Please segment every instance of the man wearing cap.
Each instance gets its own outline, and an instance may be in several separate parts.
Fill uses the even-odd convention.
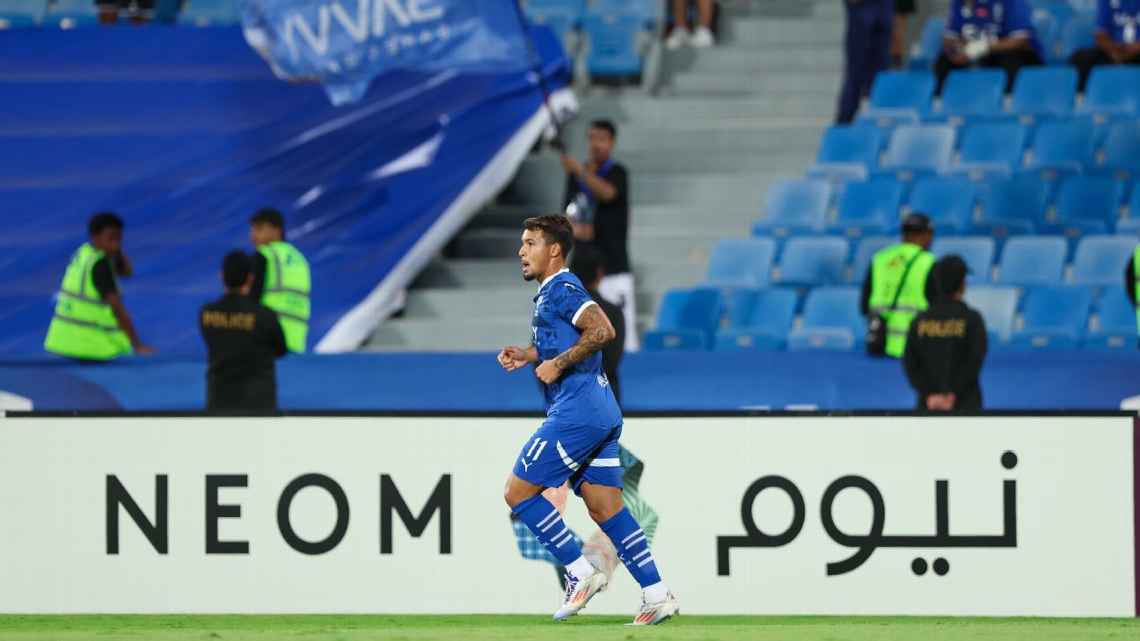
[[[968,268],[962,258],[951,254],[939,261],[934,268],[939,283],[945,292],[930,308],[916,317],[910,328],[904,359],[904,366],[908,379],[918,395],[918,410],[923,411],[980,411],[982,407],[982,394],[979,382],[979,376],[987,351],[987,331],[981,315],[963,302]]]
[[[249,256],[238,250],[225,255],[221,272],[226,294],[218,300],[202,307],[199,319],[201,333],[209,351],[209,366],[207,376],[207,409],[229,411],[274,411],[277,407],[275,360],[287,353],[284,331],[274,312],[249,296],[253,281],[252,262]]]
[[[929,249],[933,240],[934,230],[928,217],[919,213],[912,213],[905,218],[902,225],[902,242],[882,249],[874,255],[863,283],[861,302],[861,312],[871,320],[881,318],[885,325],[885,355],[900,359],[904,354],[908,330],[915,315],[929,308],[928,301],[936,298],[937,287],[936,280],[930,277],[934,259]]]
[[[266,208],[258,211],[250,219],[250,238],[258,250],[253,256],[253,267],[254,281],[249,296],[277,313],[286,337],[289,352],[304,353],[306,349],[308,326],[311,310],[310,300],[311,278],[309,265],[305,257],[296,247],[285,240],[285,227],[283,215],[278,210]]]

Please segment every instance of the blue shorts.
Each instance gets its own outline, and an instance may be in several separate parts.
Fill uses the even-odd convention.
[[[623,429],[621,425],[608,429],[586,426],[568,425],[548,418],[524,445],[514,466],[513,474],[523,480],[542,487],[559,487],[569,479],[574,493],[580,493],[579,489],[582,482],[618,488],[623,488],[623,469],[620,463],[618,442]]]

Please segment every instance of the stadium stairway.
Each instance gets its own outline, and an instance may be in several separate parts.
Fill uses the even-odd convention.
[[[720,22],[721,38],[717,48],[698,51],[688,49],[666,54],[663,85],[655,97],[630,88],[617,91],[596,88],[581,97],[581,114],[565,131],[573,154],[583,158],[587,122],[600,116],[615,120],[619,129],[616,157],[632,174],[630,253],[637,279],[639,330],[650,328],[665,289],[693,285],[703,280],[712,243],[723,237],[747,236],[768,186],[779,178],[800,173],[813,160],[820,132],[832,119],[841,76],[844,19],[842,5],[834,0],[760,0],[725,4]],[[559,212],[565,179],[556,155],[548,150],[531,154],[508,189],[472,222],[411,287],[403,314],[384,323],[366,344],[367,350],[495,350],[506,344],[528,341],[531,285],[522,283],[516,258],[520,222],[529,215]]]

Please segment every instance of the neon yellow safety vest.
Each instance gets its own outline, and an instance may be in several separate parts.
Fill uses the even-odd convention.
[[[1140,246],[1138,246],[1134,253],[1133,262],[1133,266],[1136,283],[1134,289],[1137,302],[1140,303]],[[1138,332],[1140,332],[1140,305],[1137,308],[1137,316]]]
[[[257,250],[266,258],[267,264],[261,303],[276,312],[281,323],[288,350],[297,353],[305,353],[309,319],[311,311],[310,300],[311,282],[309,265],[302,253],[289,243],[279,241],[260,246]]]
[[[905,351],[908,329],[914,318],[929,307],[925,294],[925,284],[935,261],[934,256],[917,245],[910,243],[901,243],[883,249],[876,253],[872,260],[872,285],[869,305],[872,314],[882,314],[886,320],[887,331],[886,354],[899,359]],[[915,259],[905,283],[900,282],[911,258]],[[888,311],[901,285],[902,290],[894,310]]]
[[[70,357],[92,360],[109,360],[132,353],[131,341],[120,328],[110,305],[103,301],[95,286],[92,273],[95,264],[104,257],[104,253],[86,243],[75,252],[67,269],[58,293],[54,316],[49,328],[44,346],[48,352]]]

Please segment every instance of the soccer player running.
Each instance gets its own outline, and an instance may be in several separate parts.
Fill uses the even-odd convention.
[[[505,347],[498,356],[499,364],[509,372],[537,363],[536,375],[542,383],[547,406],[547,419],[523,447],[505,489],[505,499],[513,512],[567,570],[565,599],[553,618],[558,622],[576,614],[609,582],[606,574],[593,566],[585,557],[559,512],[541,493],[545,488],[558,487],[568,480],[573,491],[583,498],[590,515],[612,542],[624,564],[643,589],[643,603],[632,624],[650,625],[659,623],[680,612],[678,602],[661,579],[645,533],[623,503],[618,441],[622,430],[622,415],[602,368],[601,348],[616,336],[613,326],[582,284],[565,266],[574,238],[569,220],[560,215],[526,219],[519,254],[524,281],[540,281],[532,322],[532,344],[528,347]]]

